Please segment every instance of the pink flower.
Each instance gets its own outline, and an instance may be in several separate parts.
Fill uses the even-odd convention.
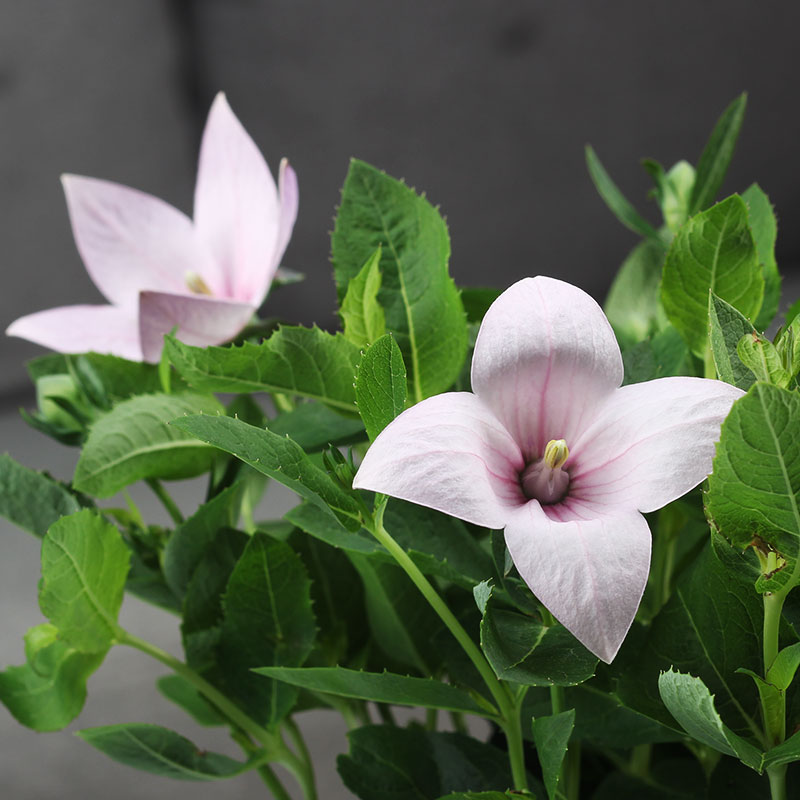
[[[614,658],[635,616],[649,572],[651,535],[642,513],[653,511],[686,493],[709,474],[721,423],[741,391],[723,382],[689,377],[672,377],[621,387],[624,365],[612,329],[599,306],[584,291],[558,280],[538,277],[521,280],[503,293],[486,313],[475,347],[471,376],[474,393],[449,393],[432,397],[405,411],[380,434],[367,453],[352,485],[424,505],[490,529],[505,529],[506,544],[519,573],[542,604],[590,650],[607,663]]]
[[[164,335],[177,326],[180,340],[203,347],[229,340],[245,327],[266,296],[288,241],[296,218],[298,203],[297,178],[285,159],[281,162],[277,187],[262,156],[220,92],[213,103],[203,135],[194,200],[194,221],[158,198],[115,183],[66,174],[63,181],[75,242],[90,276],[110,304],[66,306],[35,313],[16,320],[6,332],[63,352],[98,351],[136,360],[158,361]]]

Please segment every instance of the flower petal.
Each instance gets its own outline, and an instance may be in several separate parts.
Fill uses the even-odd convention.
[[[742,391],[722,381],[688,377],[669,377],[623,387],[610,397],[593,424],[574,445],[569,463],[571,478],[569,493],[577,498],[606,506],[620,506],[647,512],[655,510],[678,498],[697,485],[710,473],[721,424],[735,400],[743,395]]]
[[[107,305],[75,305],[49,309],[19,318],[7,328],[7,335],[20,337],[62,353],[81,353],[91,351],[111,354],[135,361],[141,361],[142,357],[136,315],[126,310]]]
[[[647,580],[650,562],[651,536],[645,520],[640,513],[632,512],[586,520],[560,522],[549,519],[537,501],[532,501],[514,512],[505,529],[505,540],[517,570],[539,600],[580,642],[606,663],[610,663],[619,649],[636,614]]]
[[[285,157],[280,161],[278,184],[279,188],[280,208],[279,234],[273,261],[276,271],[289,242],[297,216],[299,204],[299,194],[296,174]],[[274,271],[270,278],[270,283],[274,275]]]
[[[116,183],[73,175],[63,175],[62,180],[75,242],[89,274],[98,288],[113,305],[136,309],[140,290],[187,292],[186,274],[191,272],[201,275],[214,291],[214,270],[209,253],[200,245],[188,216],[158,198]]]
[[[596,408],[622,382],[623,372],[621,356],[614,334],[602,310],[590,296],[576,287],[558,280],[539,276],[521,280],[503,293],[490,308],[484,319],[477,339],[472,366],[472,385],[475,392],[494,412],[519,444],[528,461],[541,457],[548,440],[564,438],[571,451],[575,439],[591,420]]]
[[[258,307],[264,299],[277,265],[276,247],[281,235],[280,228],[281,215],[277,189],[266,163],[254,142],[231,110],[223,93],[218,93],[212,105],[202,138],[194,203],[194,221],[198,234],[212,252],[220,270],[220,280],[223,285],[222,295]]]
[[[382,432],[368,450],[353,483],[354,487],[383,493],[435,509],[476,524],[492,528],[502,528],[512,509],[526,502],[519,487],[518,474],[523,466],[521,453],[507,432],[477,397],[468,393],[448,393],[429,398],[405,411]]]
[[[177,326],[177,337],[185,343],[196,346],[204,346],[220,344],[233,338],[248,324],[255,310],[252,305],[200,295],[182,295],[159,292],[142,292],[140,296],[139,324],[142,352],[145,360],[154,362],[159,359],[163,345],[163,337]]]

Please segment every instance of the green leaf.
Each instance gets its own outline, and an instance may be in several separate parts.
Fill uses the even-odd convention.
[[[168,480],[192,477],[207,471],[215,451],[166,423],[185,414],[224,414],[224,409],[216,399],[208,395],[191,394],[177,395],[154,394],[136,397],[121,402],[93,424],[76,467],[73,483],[78,490],[100,497],[109,497],[121,489],[141,479],[154,478]]]
[[[500,295],[501,291],[495,288],[473,287],[461,288],[461,296],[468,322],[473,324],[482,322],[483,318],[491,305]]]
[[[695,171],[691,164],[683,160],[678,162],[664,175],[661,184],[661,193],[660,202],[665,224],[672,233],[676,233],[689,216],[689,205],[691,194],[695,181]]]
[[[673,326],[669,325],[650,338],[624,350],[622,354],[625,375],[623,385],[627,385],[652,380],[659,378],[684,374],[690,369],[688,349],[682,337]]]
[[[750,226],[765,280],[765,287],[763,304],[755,321],[756,328],[761,332],[768,327],[777,313],[780,299],[781,287],[781,280],[775,256],[775,244],[777,236],[777,222],[772,205],[768,197],[758,184],[752,184],[741,196],[747,205]]]
[[[783,366],[782,360],[774,345],[762,335],[757,333],[751,333],[741,337],[737,344],[737,353],[743,364],[751,370],[757,380],[776,385],[782,388],[788,388],[792,377]]]
[[[300,404],[291,411],[284,412],[272,419],[267,421],[266,425],[272,432],[281,436],[289,436],[308,453],[318,451],[329,446],[336,447],[363,440],[365,436],[364,426],[360,419],[339,413],[320,403],[308,402]],[[244,420],[252,424],[252,420]]]
[[[642,218],[631,204],[624,196],[608,174],[591,146],[586,144],[585,151],[586,165],[596,189],[610,210],[625,227],[647,238],[660,242],[659,234],[647,221]]]
[[[95,653],[82,653],[58,638],[58,631],[53,625],[43,624],[29,630],[25,637],[27,664],[20,666],[10,666],[0,673],[0,699],[19,723],[40,732],[60,730],[67,726],[82,710],[86,697],[86,681],[103,661],[106,651]]]
[[[419,729],[388,726],[368,725],[349,732],[350,752],[337,758],[338,770],[346,786],[362,800],[434,800],[450,792],[489,792],[512,785],[506,754],[498,749],[461,734],[432,732]],[[531,789],[538,789],[534,780]]]
[[[0,514],[19,527],[41,537],[53,523],[63,516],[67,516],[79,510],[80,506],[75,496],[60,484],[46,475],[27,468],[17,462],[7,454],[1,454],[0,459]]]
[[[665,256],[664,246],[648,240],[637,245],[630,253],[621,266],[614,280],[604,305],[604,310],[618,337],[625,344],[635,344],[652,334],[658,326],[660,311],[659,291]]]
[[[205,726],[218,726],[227,724],[225,718],[211,706],[192,684],[177,674],[160,677],[156,683],[158,689],[163,695],[181,708],[199,724]]]
[[[298,668],[267,667],[255,669],[257,673],[303,688],[336,695],[395,705],[406,705],[441,709],[484,716],[493,712],[479,705],[468,695],[459,689],[436,680],[399,675],[387,672],[373,673],[339,667],[325,668]]]
[[[780,545],[779,534],[785,533],[796,539],[800,534],[800,395],[766,384],[756,383],[744,397],[736,401],[723,425],[712,474],[709,478],[706,506],[718,529],[735,545],[742,548],[748,547],[755,533],[774,545]]]
[[[661,288],[661,297],[667,316],[684,337],[694,353],[702,357],[705,352],[708,335],[708,301],[710,290],[749,318],[754,318],[761,306],[764,292],[764,282],[748,220],[747,207],[738,195],[733,195],[720,203],[690,219],[677,234],[667,254]]]
[[[391,334],[386,334],[366,350],[359,366],[355,386],[356,402],[370,440],[374,441],[378,434],[404,409],[407,393],[406,371],[402,355],[396,341]]]
[[[753,373],[742,361],[738,354],[737,346],[743,336],[755,333],[753,325],[731,305],[720,298],[715,293],[709,292],[709,339],[717,373],[720,379],[743,390],[747,390],[755,380]]]
[[[723,723],[714,706],[714,698],[700,678],[670,670],[661,674],[658,681],[659,692],[665,705],[686,732],[694,739],[726,755],[735,756],[748,766],[760,773],[763,768],[763,754],[751,744],[738,736]]]
[[[339,297],[343,297],[350,281],[358,274],[367,258],[381,245],[380,271],[383,279],[379,299],[385,313],[387,330],[394,333],[409,371],[409,391],[416,402],[448,389],[458,376],[467,350],[467,326],[460,295],[447,271],[451,245],[444,220],[431,204],[402,183],[361,161],[353,160],[342,190],[342,198],[332,239],[332,254]]]
[[[310,598],[310,582],[301,561],[288,545],[257,532],[253,536],[231,574],[223,601],[224,613],[219,650],[219,663],[224,673],[228,689],[248,713],[255,714],[261,723],[273,724],[285,716],[291,708],[296,696],[296,691],[282,683],[264,679],[251,673],[252,668],[266,666],[300,666],[312,650],[316,632],[315,620]]]
[[[129,567],[129,552],[116,528],[91,511],[85,510],[59,520],[51,526],[42,543],[42,578],[39,594],[39,601],[42,612],[59,630],[64,640],[76,649],[88,653],[105,652],[121,632],[117,620]]]
[[[800,664],[800,643],[796,643],[785,648],[779,652],[772,664],[767,671],[767,681],[771,683],[780,690],[784,690],[788,689],[794,678],[796,672]]]
[[[755,736],[760,727],[750,714],[758,705],[758,693],[748,677],[735,671],[740,667],[760,672],[763,614],[761,597],[754,591],[752,577],[742,573],[742,557],[716,533],[712,535],[713,548],[709,546],[680,578],[671,597],[654,619],[641,640],[631,631],[613,666],[619,698],[626,706],[675,729],[674,720],[666,714],[658,690],[658,674],[671,668],[698,676],[716,697],[716,708],[737,735]]]
[[[598,659],[587,650],[561,625],[548,627],[532,617],[496,607],[490,599],[481,623],[481,647],[499,679],[532,686],[572,686],[591,678],[594,674]]]
[[[774,766],[800,761],[800,733],[796,733],[782,743],[769,750],[764,757],[764,769]]]
[[[550,800],[556,800],[561,769],[575,721],[575,710],[571,709],[555,715],[540,717],[533,720],[533,735],[539,760],[541,765],[545,786]]]
[[[353,383],[360,354],[359,348],[340,334],[331,335],[317,328],[281,326],[266,340],[257,345],[247,342],[237,346],[197,348],[184,344],[173,337],[165,336],[165,347],[173,364],[181,375],[198,390],[213,392],[281,392],[321,401],[346,412],[355,412]]]
[[[254,764],[238,762],[226,756],[202,750],[186,738],[161,726],[139,723],[131,723],[90,728],[75,732],[79,737],[114,760],[143,771],[179,780],[216,780],[233,777],[252,768]]]
[[[689,204],[689,217],[705,209],[712,205],[721,186],[731,160],[744,116],[747,96],[744,92],[728,106],[717,122],[697,164],[695,180]]]
[[[329,513],[333,514],[351,530],[357,530],[360,525],[358,521],[360,507],[353,494],[349,493],[337,482],[313,463],[299,446],[289,438],[279,436],[271,431],[252,426],[240,420],[224,417],[194,416],[174,420],[173,426],[237,457],[258,471],[280,482]]]
[[[216,495],[213,499],[199,507],[195,513],[175,529],[164,548],[162,569],[168,585],[179,599],[183,596],[194,571],[220,529],[235,527],[239,517],[241,501],[246,488],[246,482],[239,481]]]
[[[344,337],[360,348],[368,347],[386,333],[385,314],[377,298],[381,285],[381,273],[379,267],[382,253],[380,245],[368,259],[357,275],[350,280],[340,310],[344,328]]]
[[[486,792],[458,792],[447,794],[437,800],[514,800],[519,798],[519,793],[511,791],[505,792],[490,791]]]

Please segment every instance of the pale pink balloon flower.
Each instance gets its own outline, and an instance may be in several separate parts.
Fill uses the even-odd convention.
[[[485,315],[475,347],[471,375],[473,393],[448,393],[429,398],[405,411],[379,435],[366,454],[352,485],[417,503],[488,528],[505,530],[505,540],[517,570],[541,603],[593,653],[611,663],[631,626],[648,578],[652,538],[643,513],[659,509],[699,484],[710,473],[721,424],[741,390],[720,381],[689,377],[670,377],[621,387],[624,366],[612,328],[598,304],[582,290],[552,278],[538,277],[520,280],[501,295]]]
[[[177,337],[190,345],[205,346],[226,342],[242,330],[265,299],[292,232],[298,209],[297,178],[285,158],[280,165],[277,187],[260,152],[220,92],[212,104],[202,138],[194,200],[194,220],[155,196],[112,182],[72,175],[62,177],[75,243],[90,276],[109,304],[59,307],[24,316],[10,325],[6,332],[62,352],[97,351],[140,361],[158,361],[165,334],[177,327]]]

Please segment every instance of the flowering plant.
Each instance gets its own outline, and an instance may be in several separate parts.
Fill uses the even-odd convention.
[[[715,202],[743,119],[745,97],[737,98],[720,118],[696,166],[647,163],[664,223],[654,228],[621,194],[589,147],[586,164],[602,198],[623,223],[644,237],[623,263],[603,308],[580,289],[547,276],[527,277],[505,290],[458,288],[448,273],[449,233],[438,211],[409,187],[361,161],[351,162],[331,239],[342,331],[251,324],[278,267],[298,210],[295,174],[282,162],[277,189],[257,149],[220,95],[212,106],[201,149],[193,222],[157,199],[85,177],[64,180],[77,247],[109,306],[54,309],[18,320],[8,331],[59,350],[30,362],[40,408],[24,416],[39,431],[81,449],[68,485],[5,456],[0,459],[0,513],[42,540],[41,623],[25,635],[25,663],[0,671],[0,699],[19,722],[40,732],[64,728],[81,713],[88,679],[115,645],[136,648],[169,668],[158,689],[195,724],[227,727],[242,756],[203,751],[182,733],[139,720],[78,731],[86,742],[122,764],[174,778],[216,780],[256,771],[274,798],[319,796],[301,727],[306,711],[334,708],[351,727],[337,764],[343,783],[359,799],[493,800],[525,795],[543,798],[787,798],[800,784],[798,592],[800,580],[800,303],[777,321],[781,284],[774,254],[776,222],[768,197],[758,185]],[[117,617],[126,591],[181,617],[182,656],[174,655],[123,628]],[[141,480],[151,488],[173,520],[169,527],[147,523],[126,489]],[[259,500],[269,480],[290,488],[299,502],[279,520],[262,520]],[[164,482],[206,476],[206,500],[188,513],[173,500]],[[392,710],[399,705],[427,709],[424,718],[401,725]],[[298,785],[286,786],[275,764],[287,767]]]

